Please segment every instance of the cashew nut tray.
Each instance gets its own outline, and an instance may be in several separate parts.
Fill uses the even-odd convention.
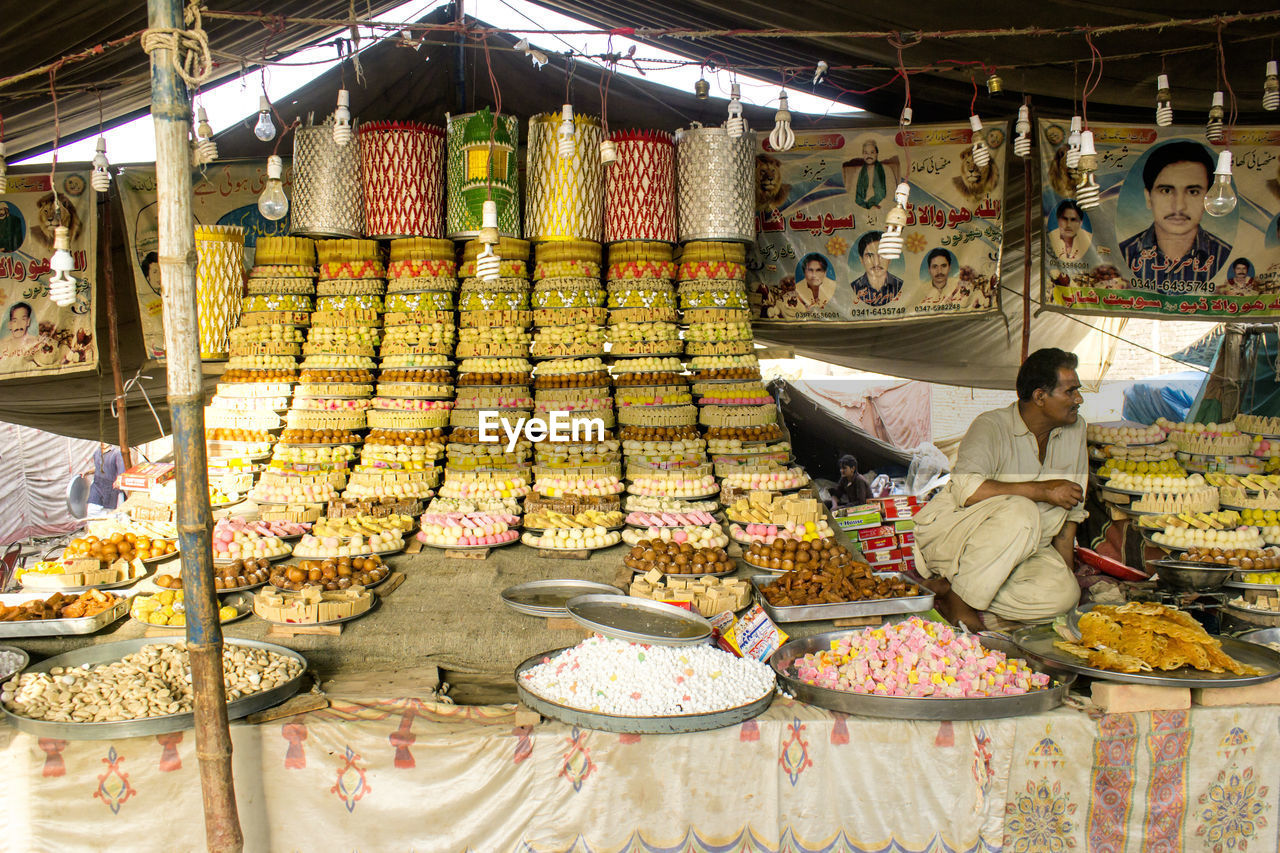
[[[4,622],[0,622],[0,639],[91,634],[115,622],[128,613],[129,599],[122,597],[115,605],[91,617]],[[50,595],[45,592],[0,594],[0,605],[13,606],[34,600],[43,600]]]
[[[72,740],[113,739],[156,735],[193,728],[194,714],[189,712],[140,719],[106,722],[57,722],[38,720],[13,714],[7,708],[0,706],[7,721],[21,731],[39,736]],[[307,672],[307,661],[301,654],[279,645],[257,641],[229,638],[224,641],[228,650],[239,646],[261,649],[298,661],[303,668],[298,675],[277,687],[240,697],[227,703],[228,718],[234,720],[281,703],[299,691]],[[23,673],[46,673],[55,667],[72,668],[88,664],[90,668],[117,661],[150,645],[186,643],[184,635],[168,638],[142,638],[88,647],[54,657],[27,667]]]

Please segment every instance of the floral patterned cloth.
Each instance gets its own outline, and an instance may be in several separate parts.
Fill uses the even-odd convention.
[[[780,699],[758,719],[713,732],[655,736],[612,735],[553,722],[517,727],[510,707],[455,707],[411,698],[356,704],[342,700],[329,709],[258,726],[233,726],[239,811],[247,850],[429,851],[912,851],[1276,851],[1279,748],[1275,708],[1223,708],[1094,717],[1067,707],[1037,716],[978,722],[920,722],[849,717]],[[190,732],[108,742],[43,739],[0,728],[0,793],[8,805],[2,851],[184,851],[205,849],[194,735]]]

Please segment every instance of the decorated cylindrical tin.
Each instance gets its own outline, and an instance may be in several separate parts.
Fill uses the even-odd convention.
[[[693,128],[676,133],[676,183],[679,242],[698,240],[749,242],[754,241],[754,175],[753,170],[754,134],[749,131],[736,138],[728,136],[722,127],[701,127],[695,124]]]
[[[293,198],[291,202],[291,233],[317,237],[359,237],[365,234],[365,210],[361,179],[360,146],[352,141],[340,146],[334,141],[332,116],[323,123],[294,129]]]
[[[613,165],[606,168],[606,189],[604,219],[604,241],[609,243],[630,240],[673,242],[677,240],[675,198],[674,142],[669,134],[654,130],[627,130],[610,133],[610,140],[616,144],[617,159]]]
[[[527,142],[525,232],[530,241],[554,241],[582,239],[599,242],[603,234],[604,168],[600,159],[601,127],[598,117],[579,115],[573,117],[573,153],[569,156],[560,156],[559,137],[562,120],[559,114],[542,114],[531,117]]]
[[[196,277],[198,334],[201,358],[205,360],[226,360],[229,356],[229,333],[239,320],[244,281],[244,254],[245,238],[244,229],[238,226],[196,226],[195,233],[195,245],[197,253]]]
[[[451,240],[477,237],[482,226],[483,203],[490,198],[496,203],[499,230],[502,235],[519,238],[521,234],[519,183],[515,151],[518,135],[518,120],[514,116],[500,115],[495,122],[493,113],[487,108],[477,112],[448,118],[446,178],[447,179],[446,234]]]
[[[384,121],[363,124],[359,131],[359,141],[367,236],[380,238],[421,236],[442,237],[444,224],[444,131],[437,127],[411,122]]]

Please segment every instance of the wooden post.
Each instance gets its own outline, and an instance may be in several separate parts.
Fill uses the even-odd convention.
[[[226,708],[222,658],[223,644],[215,589],[211,546],[212,514],[209,502],[195,278],[196,255],[191,204],[192,191],[189,141],[190,109],[186,86],[176,71],[178,60],[169,49],[156,49],[151,53],[152,113],[156,133],[159,257],[162,277],[168,396],[171,411],[178,490],[177,514],[187,619],[187,639],[194,695],[195,736],[205,815],[207,849],[216,853],[239,853],[243,847],[232,776],[231,745]],[[184,28],[182,0],[148,0],[149,28],[163,30]]]
[[[108,332],[108,353],[113,375],[114,393],[117,406],[118,438],[124,469],[132,468],[131,451],[128,435],[127,414],[127,402],[125,398],[119,351],[118,322],[111,244],[113,235],[113,222],[111,214],[111,199],[109,192],[101,195],[103,210],[101,218],[102,226],[101,255],[103,263]]]

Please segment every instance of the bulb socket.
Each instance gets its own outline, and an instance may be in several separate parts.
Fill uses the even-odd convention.
[[[700,100],[707,100],[709,97],[710,89],[710,85],[706,79],[701,78],[695,83],[694,90],[695,96]]]

